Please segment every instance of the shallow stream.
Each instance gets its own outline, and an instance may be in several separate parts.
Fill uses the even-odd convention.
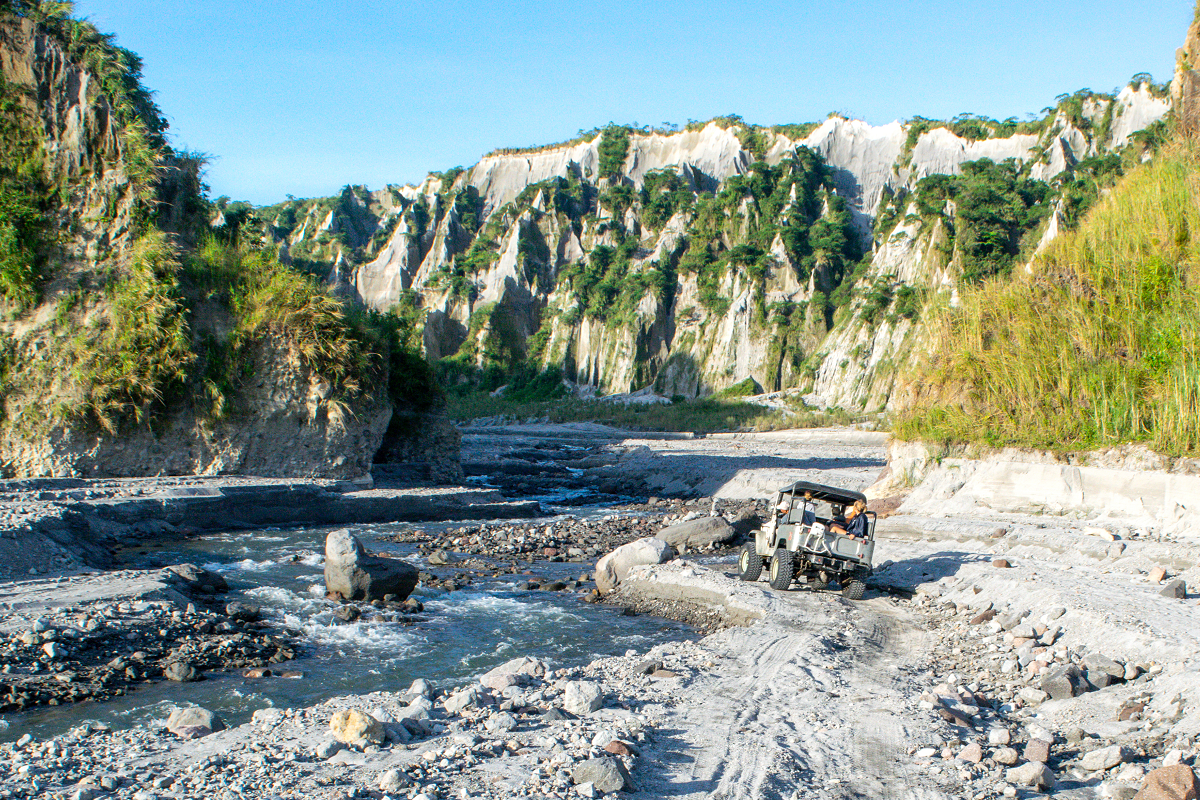
[[[425,612],[396,622],[343,622],[333,616],[334,604],[324,599],[322,554],[328,527],[220,533],[167,544],[130,558],[131,566],[192,562],[221,572],[232,587],[227,600],[245,599],[261,607],[265,619],[274,626],[302,632],[299,658],[278,667],[303,672],[302,678],[244,679],[239,672],[209,673],[204,681],[182,684],[166,681],[136,686],[127,695],[103,702],[39,708],[5,717],[11,726],[0,733],[0,739],[13,739],[27,732],[39,738],[54,735],[88,719],[119,727],[164,718],[177,703],[198,704],[218,712],[230,726],[249,720],[254,710],[270,706],[302,708],[342,694],[405,690],[414,679],[424,677],[440,687],[460,683],[510,659],[525,655],[543,658],[557,666],[587,663],[595,658],[693,636],[690,626],[653,617],[623,615],[620,609],[585,602],[574,592],[530,591],[517,587],[527,576],[477,577],[470,587],[453,593],[419,586],[412,596],[424,604]],[[369,549],[396,554],[429,571],[448,575],[452,567],[430,568],[413,545],[382,542],[376,538],[414,530],[460,527],[463,521],[421,525],[401,524],[350,526]],[[573,579],[593,565],[536,562],[529,571],[543,578]],[[595,508],[571,510],[575,516],[608,513]]]

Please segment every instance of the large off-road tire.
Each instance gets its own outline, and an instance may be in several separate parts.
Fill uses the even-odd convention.
[[[743,548],[739,556],[738,566],[739,576],[742,580],[751,582],[759,580],[763,569],[763,560],[756,550],[755,542],[749,542]]]
[[[851,577],[843,588],[843,596],[851,600],[862,600],[866,589],[866,583],[858,577]]]
[[[769,576],[771,587],[778,590],[785,590],[789,588],[794,578],[794,553],[782,548],[778,548],[771,559]]]
[[[829,583],[828,574],[821,570],[809,576],[808,588],[815,590],[824,590],[828,588]]]

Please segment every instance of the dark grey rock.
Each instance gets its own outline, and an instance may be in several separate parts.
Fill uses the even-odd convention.
[[[262,612],[259,607],[251,604],[239,602],[233,602],[226,605],[225,612],[228,616],[236,620],[247,622],[258,620]]]
[[[678,550],[682,547],[697,548],[728,541],[735,536],[735,529],[721,516],[704,517],[670,526],[659,531],[655,536],[671,545]]]
[[[1050,670],[1041,681],[1040,688],[1047,693],[1054,699],[1066,699],[1083,694],[1086,690],[1086,685],[1082,674],[1078,667],[1072,664]]]
[[[1095,672],[1103,672],[1110,676],[1116,680],[1123,680],[1125,672],[1125,667],[1104,655],[1097,653],[1088,653],[1081,661],[1081,665],[1089,674]]]
[[[591,783],[597,790],[603,793],[607,793],[625,790],[632,790],[632,781],[623,763],[617,758],[610,756],[603,756],[587,760],[576,765],[572,773],[572,779],[575,784]]]
[[[1166,584],[1160,592],[1162,596],[1174,599],[1186,599],[1187,595],[1185,580],[1176,578]]]
[[[662,661],[648,659],[640,662],[634,667],[634,674],[648,675],[664,668],[664,665]]]
[[[189,563],[167,566],[163,571],[162,576],[166,581],[173,584],[186,591],[202,594],[216,594],[228,592],[228,585],[224,577],[217,573]]]
[[[1014,628],[1024,619],[1028,612],[1011,612],[1000,615],[997,620],[1003,630],[1008,631]]]

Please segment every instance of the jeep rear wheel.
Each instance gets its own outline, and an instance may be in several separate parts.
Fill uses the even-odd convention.
[[[745,545],[740,553],[738,562],[739,576],[743,581],[756,581],[760,578],[763,567],[762,557],[758,555],[755,544],[751,542]]]
[[[772,588],[779,590],[787,590],[792,583],[794,575],[794,554],[788,550],[781,548],[776,550],[770,565],[770,584]]]
[[[864,595],[866,587],[865,583],[861,580],[857,578],[851,578],[843,589],[843,596],[852,600],[861,600]]]

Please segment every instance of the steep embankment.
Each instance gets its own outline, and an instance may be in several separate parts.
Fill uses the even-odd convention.
[[[401,307],[423,322],[425,353],[463,371],[483,367],[561,367],[568,378],[611,392],[650,387],[666,395],[701,396],[751,379],[762,389],[802,388],[819,404],[875,411],[890,404],[896,379],[923,334],[925,311],[951,297],[961,275],[1005,271],[1078,214],[1116,174],[1152,148],[1169,107],[1164,89],[1137,75],[1132,85],[1110,95],[1083,92],[1064,97],[1044,118],[1028,124],[963,116],[947,123],[916,119],[877,127],[835,116],[818,125],[758,127],[732,116],[672,133],[610,126],[560,146],[490,154],[471,168],[430,176],[422,185],[373,191],[348,186],[338,198],[289,202],[256,211],[256,234],[280,247],[287,257],[375,308]],[[964,168],[1012,159],[1012,170]],[[991,202],[1015,210],[993,218],[982,210]]]
[[[897,428],[903,438],[1075,450],[1142,441],[1158,452],[1175,455],[1200,453],[1200,248],[1200,150],[1197,146],[1196,75],[1189,64],[1200,40],[1200,28],[1194,23],[1180,57],[1173,93],[1180,105],[1175,137],[1154,160],[1133,170],[1072,230],[1048,245],[1027,269],[1011,280],[991,281],[963,292],[959,306],[938,316],[929,359],[920,374],[916,405]]]
[[[167,125],[140,81],[140,60],[87,23],[68,17],[61,3],[0,3],[0,137],[0,289],[4,313],[0,336],[0,472],[10,475],[120,475],[239,472],[267,475],[361,477],[379,452],[415,454],[442,477],[456,474],[453,436],[433,425],[415,424],[414,413],[430,410],[434,398],[429,371],[410,348],[408,329],[396,318],[348,310],[309,277],[240,242],[235,228],[209,228],[210,205],[200,190],[201,159],[171,150],[162,137]],[[433,430],[415,446],[413,433]]]

